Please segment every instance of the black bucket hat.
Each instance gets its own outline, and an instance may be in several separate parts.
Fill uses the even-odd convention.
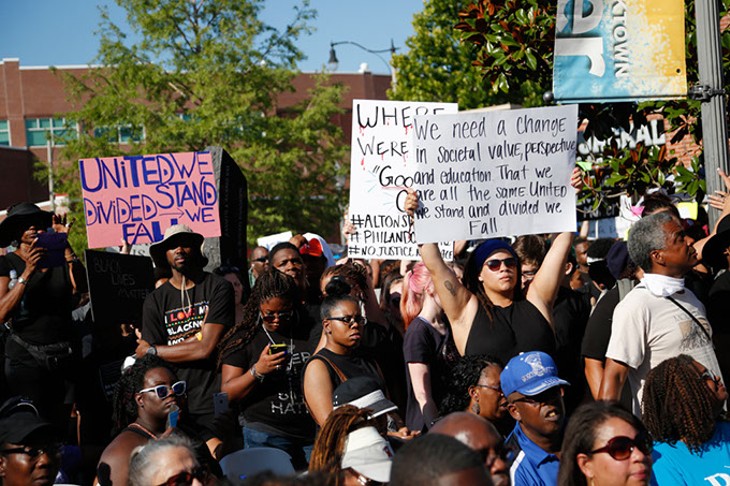
[[[702,249],[702,262],[707,265],[711,266],[716,269],[725,268],[727,263],[724,253],[726,249],[730,246],[730,215],[723,218],[718,224],[716,233],[707,241]]]
[[[22,202],[12,206],[8,209],[6,218],[0,224],[0,247],[5,247],[20,236],[22,232],[31,226],[35,226],[41,229],[45,229],[51,226],[53,213],[42,210],[35,204],[28,202]]]

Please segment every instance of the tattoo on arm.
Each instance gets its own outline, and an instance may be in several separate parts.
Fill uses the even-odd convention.
[[[452,296],[456,296],[456,287],[452,281],[448,280],[447,279],[444,283],[444,287],[449,291]]]

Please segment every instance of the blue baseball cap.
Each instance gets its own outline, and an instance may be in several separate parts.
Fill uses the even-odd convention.
[[[557,368],[553,360],[548,354],[538,351],[520,353],[509,361],[500,375],[502,391],[505,396],[518,392],[526,396],[534,396],[556,386],[569,386],[570,383],[558,377]]]

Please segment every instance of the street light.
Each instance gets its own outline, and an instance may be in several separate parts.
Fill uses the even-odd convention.
[[[394,45],[392,38],[390,48],[381,50],[375,50],[369,49],[358,43],[351,41],[346,41],[330,42],[330,47],[328,65],[329,71],[336,71],[338,67],[339,63],[335,50],[335,46],[346,44],[353,45],[367,52],[375,55],[383,61],[392,77],[392,83],[395,84],[395,71],[389,63],[380,54],[389,52],[392,55],[396,53],[398,49]]]

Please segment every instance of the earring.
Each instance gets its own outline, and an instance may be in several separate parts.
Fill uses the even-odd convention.
[[[478,402],[476,402],[472,404],[471,409],[474,414],[479,415],[480,413],[480,406]]]

